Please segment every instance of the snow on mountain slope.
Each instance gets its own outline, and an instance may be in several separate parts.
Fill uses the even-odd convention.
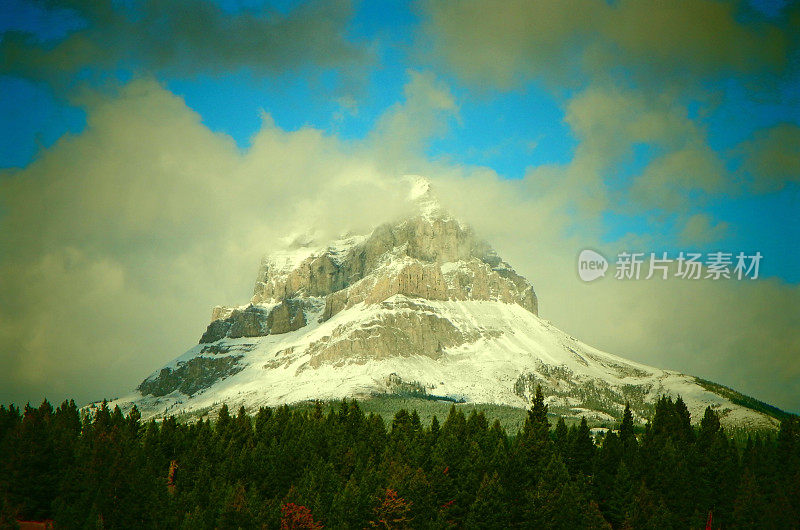
[[[251,304],[235,308],[217,307],[200,343],[143,381],[132,395],[117,401],[124,409],[136,403],[145,417],[206,410],[223,404],[251,408],[316,399],[367,398],[376,394],[395,393],[439,399],[526,407],[537,385],[541,385],[553,412],[606,420],[618,419],[627,401],[639,417],[648,417],[660,395],[682,396],[695,420],[701,418],[706,405],[718,409],[725,423],[747,426],[774,427],[776,418],[733,402],[738,400],[691,376],[646,366],[597,350],[560,331],[538,315],[538,303],[533,288],[469,229],[440,209],[425,179],[413,178],[411,197],[419,207],[416,216],[376,228],[370,235],[345,237],[324,247],[301,239],[294,247],[263,259]]]

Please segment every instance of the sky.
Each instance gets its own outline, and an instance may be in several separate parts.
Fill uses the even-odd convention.
[[[710,379],[790,411],[800,412],[800,4],[778,0],[628,0],[351,2],[344,0],[281,1],[237,0],[4,0],[0,5],[0,402],[88,401],[125,395],[149,374],[196,343],[215,305],[240,305],[250,298],[260,256],[305,233],[323,240],[348,231],[365,231],[404,212],[403,174],[427,175],[442,203],[486,239],[536,288],[542,317],[591,345],[641,362]],[[579,278],[577,258],[583,248],[600,252],[613,266],[621,253],[762,255],[757,277],[616,279],[612,273],[589,283]]]

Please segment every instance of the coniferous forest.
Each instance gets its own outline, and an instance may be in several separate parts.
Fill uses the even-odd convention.
[[[800,528],[800,423],[796,416],[784,420],[778,435],[735,443],[720,425],[717,415],[709,408],[699,425],[691,426],[689,412],[681,399],[662,398],[644,431],[636,432],[629,409],[617,429],[595,443],[586,422],[567,428],[562,419],[551,427],[542,395],[539,391],[521,431],[506,433],[497,422],[490,424],[482,413],[463,414],[455,405],[447,418],[424,427],[416,412],[399,411],[388,426],[378,415],[365,415],[356,402],[304,410],[262,408],[252,417],[242,409],[234,416],[224,406],[215,422],[178,423],[174,420],[142,422],[135,408],[127,416],[104,405],[91,417],[82,418],[73,401],[54,409],[47,401],[37,408],[0,407],[0,527],[14,527],[18,521],[52,521],[55,528],[566,528]]]

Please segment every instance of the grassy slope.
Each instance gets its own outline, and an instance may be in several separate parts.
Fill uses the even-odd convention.
[[[452,406],[456,407],[468,416],[474,411],[479,412],[483,411],[491,425],[495,419],[500,421],[502,427],[510,433],[515,433],[522,427],[528,410],[504,405],[465,403],[455,403],[448,401],[438,401],[416,397],[407,397],[391,395],[385,395],[357,401],[366,414],[373,413],[380,415],[387,424],[391,424],[392,419],[399,410],[404,409],[410,412],[416,410],[424,426],[428,426],[435,415],[441,424],[447,417]],[[292,408],[312,410],[315,405],[312,401],[293,405]],[[324,409],[340,406],[341,401],[323,402]],[[589,421],[590,427],[598,426],[613,427],[611,424]],[[567,425],[580,423],[580,419],[571,418],[564,418]],[[553,426],[556,422],[559,416],[550,413],[550,420]]]
[[[773,417],[781,421],[792,416],[794,415],[784,411],[776,407],[763,402],[749,396],[744,395],[730,388],[723,385],[699,378],[695,378],[698,384],[708,391],[713,392],[729,400],[735,404],[754,410]]]

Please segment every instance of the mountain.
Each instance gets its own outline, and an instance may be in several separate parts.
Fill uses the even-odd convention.
[[[263,259],[250,303],[237,307],[215,307],[212,319],[197,345],[144,380],[133,394],[116,401],[124,409],[135,403],[145,416],[212,411],[224,402],[233,408],[244,404],[248,409],[316,399],[324,400],[392,394],[458,402],[488,403],[527,407],[536,386],[541,384],[552,412],[604,421],[619,419],[627,401],[638,418],[649,417],[660,395],[681,396],[696,421],[710,404],[728,425],[774,428],[782,412],[719,385],[688,375],[643,365],[590,347],[538,316],[538,302],[533,287],[468,227],[450,216],[433,197],[428,180],[412,177],[410,195],[417,213],[400,221],[380,226],[367,235],[349,235],[322,247],[304,239]]]

